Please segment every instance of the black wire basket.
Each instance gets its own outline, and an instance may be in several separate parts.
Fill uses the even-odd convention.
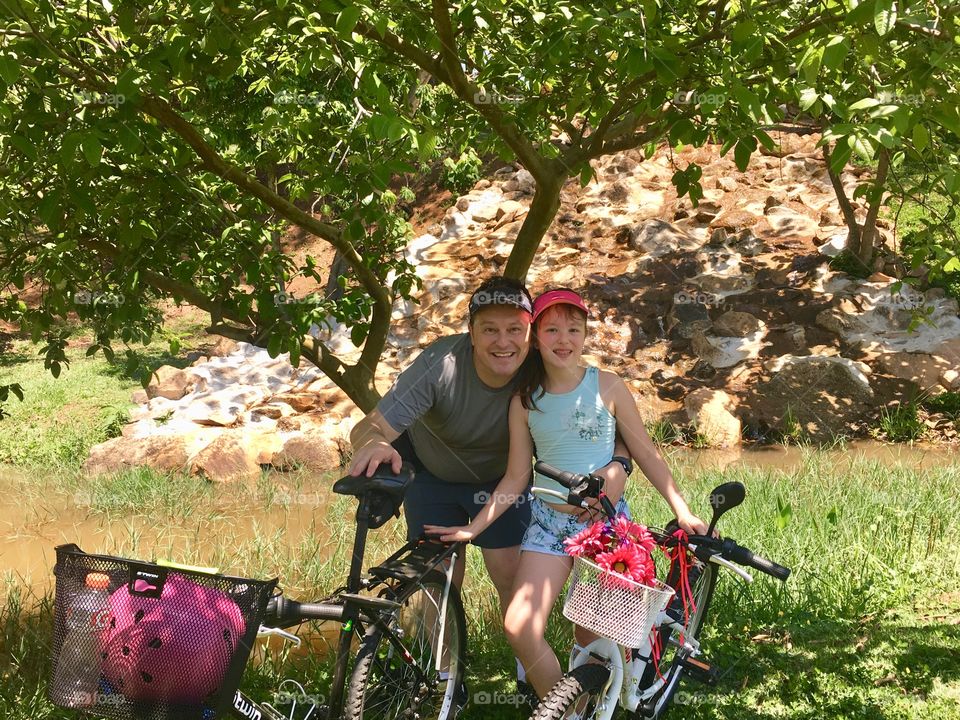
[[[126,720],[213,720],[226,717],[225,705],[237,689],[267,605],[278,580],[259,581],[82,552],[76,544],[57,546],[56,586],[49,698],[54,704],[98,717]]]

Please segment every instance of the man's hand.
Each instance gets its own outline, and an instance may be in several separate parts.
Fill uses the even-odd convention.
[[[470,542],[475,539],[476,535],[468,526],[458,526],[452,527],[429,525],[424,525],[424,532],[428,535],[439,536],[439,539],[444,542]]]
[[[396,449],[390,444],[384,441],[372,441],[358,449],[354,454],[348,473],[353,476],[365,475],[371,478],[381,463],[390,463],[392,470],[395,474],[401,472],[402,460]]]

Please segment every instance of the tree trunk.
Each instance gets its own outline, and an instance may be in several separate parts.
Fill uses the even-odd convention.
[[[830,180],[836,196],[846,225],[848,229],[848,236],[845,249],[859,256],[861,229],[856,219],[855,212],[852,204],[845,193],[839,174],[832,171],[829,148],[826,144],[822,147],[822,152]]]
[[[863,265],[869,268],[873,261],[876,238],[878,234],[876,224],[883,198],[885,181],[889,168],[890,157],[887,148],[881,147],[879,154],[878,166],[867,214],[861,234],[857,255]]]
[[[568,177],[561,163],[555,161],[547,163],[545,171],[536,181],[536,191],[528,213],[516,239],[504,272],[507,277],[524,280],[545,233],[553,221],[560,206],[560,191]]]

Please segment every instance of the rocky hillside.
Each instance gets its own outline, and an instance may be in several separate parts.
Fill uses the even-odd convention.
[[[594,309],[588,346],[589,361],[620,373],[633,388],[646,419],[691,426],[702,444],[725,445],[798,433],[820,441],[840,434],[863,435],[885,406],[926,393],[960,389],[960,324],[957,303],[935,288],[922,292],[895,282],[905,271],[896,258],[891,227],[881,229],[888,245],[871,276],[861,281],[830,269],[829,260],[842,246],[846,231],[814,136],[783,135],[780,155],[755,154],[744,174],[714,146],[671,153],[665,148],[646,161],[636,150],[604,159],[587,188],[571,181],[563,191],[561,209],[527,278],[532,292],[561,285],[582,291]],[[202,358],[187,370],[162,369],[121,436],[93,449],[87,467],[97,472],[132,464],[148,464],[167,469],[184,468],[217,480],[256,474],[262,465],[330,467],[339,464],[349,430],[360,414],[339,390],[313,369],[293,370],[283,357],[271,361],[261,349],[223,343],[217,357]],[[424,282],[419,304],[399,303],[379,379],[382,389],[424,346],[441,335],[465,331],[468,294],[486,277],[502,270],[532,197],[534,180],[525,170],[507,167],[482,180],[409,246],[408,253]],[[691,160],[703,166],[704,198],[695,209],[687,198],[678,199],[669,178]],[[346,332],[332,332],[325,337],[343,356],[354,350]],[[855,188],[860,170],[848,168],[841,178],[846,188]]]

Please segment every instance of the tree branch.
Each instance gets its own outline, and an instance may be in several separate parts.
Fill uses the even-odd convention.
[[[491,126],[511,148],[519,160],[538,182],[542,181],[546,172],[546,165],[532,143],[520,133],[515,123],[494,105],[478,103],[476,99],[480,89],[468,79],[460,66],[460,60],[447,6],[445,0],[433,0],[433,12],[434,22],[441,48],[440,53],[442,63],[446,70],[446,82],[462,100],[472,106]]]

